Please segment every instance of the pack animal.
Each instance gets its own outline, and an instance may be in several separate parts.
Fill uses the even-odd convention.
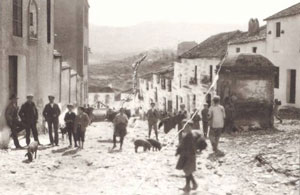
[[[160,151],[162,147],[160,142],[156,141],[158,140],[151,139],[147,139],[147,140],[152,146],[152,150],[155,151]]]
[[[141,147],[143,147],[144,151],[144,152],[148,150],[150,151],[151,147],[152,147],[151,143],[150,143],[146,140],[142,139],[138,139],[134,141],[135,149],[136,154],[138,152],[138,148]]]
[[[28,161],[31,162],[33,161],[33,154],[35,155],[35,159],[36,159],[38,147],[38,142],[34,141],[35,142],[30,143],[29,147],[28,145],[27,153],[24,155],[28,157]]]

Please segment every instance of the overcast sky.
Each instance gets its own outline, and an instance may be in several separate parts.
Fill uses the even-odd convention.
[[[92,24],[109,26],[129,26],[144,22],[175,22],[198,23],[212,23],[217,24],[221,23],[234,24],[240,24],[242,25],[248,22],[249,18],[254,17],[258,18],[261,22],[265,18],[279,11],[299,2],[299,0],[89,0],[90,6],[90,21]]]

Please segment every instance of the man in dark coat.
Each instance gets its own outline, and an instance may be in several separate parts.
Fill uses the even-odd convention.
[[[190,117],[194,117],[191,119],[193,120],[193,124],[192,128],[196,130],[200,130],[200,122],[201,118],[199,114],[198,113],[197,109],[194,109],[194,113],[190,115],[192,116]]]
[[[69,141],[71,147],[72,145],[72,136],[73,136],[75,147],[77,147],[77,140],[76,135],[74,131],[74,125],[76,117],[76,115],[73,111],[73,106],[74,105],[71,104],[67,105],[68,111],[65,115],[64,119],[66,127],[66,129],[68,133]]]
[[[58,119],[61,112],[59,106],[55,103],[54,102],[55,97],[51,95],[49,97],[48,95],[49,101],[49,102],[45,107],[43,111],[43,115],[45,119],[47,122],[49,130],[49,134],[50,144],[52,145],[55,143],[56,146],[58,146],[58,129],[59,119]],[[53,137],[52,128],[54,128],[54,139],[53,141]]]
[[[184,129],[183,132],[183,136],[182,140],[179,145],[175,154],[180,156],[179,157],[176,167],[176,169],[184,171],[186,180],[186,184],[184,188],[182,190],[186,191],[190,191],[191,190],[190,183],[191,181],[193,185],[192,189],[195,190],[198,186],[193,176],[193,174],[196,170],[196,143],[191,130],[192,126],[192,123],[188,120],[186,119],[182,121],[182,125],[187,124]]]
[[[151,109],[149,109],[147,113],[148,123],[148,131],[149,129],[148,136],[150,140],[151,134],[152,128],[153,128],[155,132],[156,140],[158,140],[158,138],[157,123],[159,118],[159,114],[156,108],[155,107],[155,103],[151,103]]]
[[[20,110],[19,115],[21,119],[23,124],[25,125],[26,135],[26,144],[29,145],[30,143],[30,136],[31,130],[33,135],[35,141],[36,141],[40,144],[39,142],[38,135],[37,127],[36,126],[38,118],[38,111],[33,100],[33,95],[31,94],[29,95],[27,95],[27,101],[22,105]]]
[[[19,121],[18,112],[19,109],[17,105],[17,100],[18,98],[14,95],[13,94],[10,98],[10,102],[6,109],[5,114],[6,121],[11,130],[11,136],[14,142],[14,144],[17,149],[21,149],[22,148],[19,143],[18,138],[18,133],[24,129],[23,124]]]
[[[204,137],[207,138],[209,118],[208,113],[209,112],[208,105],[207,103],[204,103],[203,107],[204,105],[204,107],[201,112],[202,118],[202,125],[203,129]]]
[[[184,124],[182,124],[183,119],[186,119],[187,117],[187,111],[185,109],[185,105],[183,104],[180,105],[180,110],[177,114],[179,120],[176,122],[178,122],[177,126],[178,124],[178,131],[180,131],[183,127]],[[179,142],[181,142],[182,138],[182,132],[180,132],[178,138],[179,138]]]

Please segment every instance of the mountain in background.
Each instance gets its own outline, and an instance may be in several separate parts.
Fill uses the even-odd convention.
[[[187,41],[195,41],[199,43],[210,36],[218,33],[240,29],[241,30],[245,30],[245,26],[226,24],[202,24],[172,23],[162,22],[156,23],[146,22],[137,25],[126,27],[115,27],[90,25],[90,43],[91,53],[89,61],[91,65],[89,69],[90,79],[90,87],[94,89],[106,86],[112,84],[114,88],[124,90],[131,87],[131,76],[132,72],[131,67],[132,63],[140,57],[139,53],[144,53],[148,52],[148,56],[145,62],[143,62],[139,74],[144,74],[150,71],[158,70],[163,67],[172,64],[176,57],[176,50],[179,43]]]

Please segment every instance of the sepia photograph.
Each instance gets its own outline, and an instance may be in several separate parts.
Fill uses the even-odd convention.
[[[0,195],[300,195],[300,0],[102,0],[0,0]]]

